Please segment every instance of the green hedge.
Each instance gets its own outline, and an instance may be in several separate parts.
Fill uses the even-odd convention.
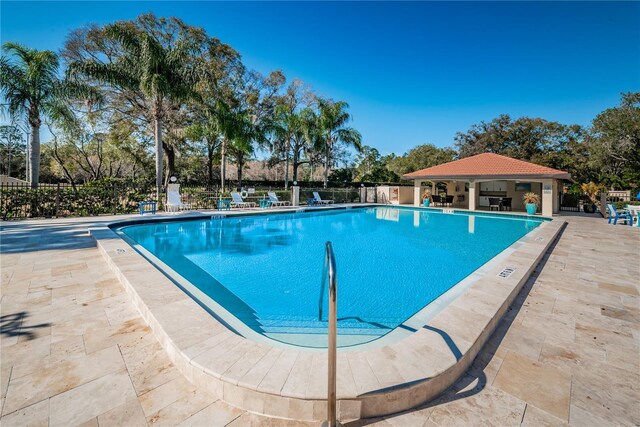
[[[138,201],[155,199],[155,191],[153,185],[130,180],[106,179],[74,187],[69,185],[59,186],[43,186],[35,190],[27,187],[21,188],[0,188],[0,218],[7,220],[24,218],[78,216],[87,216],[107,214],[118,214],[133,213],[138,210]]]
[[[73,187],[67,184],[50,186],[42,186],[36,190],[26,187],[8,187],[0,188],[0,218],[7,220],[26,218],[85,216],[137,213],[139,201],[155,200],[155,185],[151,183],[119,179],[105,179]],[[194,209],[215,209],[219,198],[231,199],[229,191],[221,193],[217,187],[193,186],[182,186],[180,190],[183,202],[191,204]],[[256,189],[256,192],[247,197],[248,202],[267,197],[267,191],[274,191],[281,201],[291,201],[291,190],[268,190]],[[162,209],[163,199],[157,208]]]

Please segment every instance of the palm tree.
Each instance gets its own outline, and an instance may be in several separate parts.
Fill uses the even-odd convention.
[[[361,135],[356,129],[345,126],[351,119],[351,115],[346,111],[349,107],[347,103],[342,101],[334,102],[330,100],[318,99],[318,106],[319,112],[317,119],[318,134],[314,141],[316,149],[324,153],[324,188],[327,188],[329,171],[334,161],[333,156],[336,145],[340,143],[352,146],[359,151],[361,150]]]
[[[27,176],[32,188],[38,188],[40,167],[40,131],[43,115],[55,119],[73,116],[64,101],[73,91],[71,86],[58,77],[59,59],[53,51],[32,49],[16,43],[5,43],[2,48],[13,57],[0,56],[0,90],[4,98],[9,115],[14,118],[25,117],[31,129],[30,137],[30,166]]]
[[[270,150],[277,152],[283,153],[285,157],[285,168],[284,181],[285,191],[288,187],[289,177],[289,165],[291,149],[291,144],[294,132],[299,127],[297,124],[297,115],[290,105],[282,104],[275,107],[273,117],[269,124],[269,131],[274,135],[275,139]]]
[[[169,22],[151,15],[143,15],[133,24],[129,22],[118,22],[105,26],[103,30],[106,39],[116,43],[121,52],[112,62],[102,62],[94,58],[73,62],[69,67],[71,75],[82,76],[125,90],[141,93],[150,107],[154,131],[156,162],[156,183],[157,195],[159,199],[163,186],[163,129],[164,109],[170,101],[179,103],[197,97],[193,87],[196,79],[193,63],[195,46],[198,41],[186,30],[186,26],[176,18]],[[179,30],[167,40],[161,40],[165,25],[175,25]]]

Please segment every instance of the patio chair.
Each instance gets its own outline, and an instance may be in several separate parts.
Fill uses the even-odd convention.
[[[432,195],[432,198],[434,206],[442,205],[442,197],[439,195]]]
[[[501,206],[505,210],[511,211],[512,209],[512,198],[502,198],[500,202]]]
[[[279,201],[279,200],[275,192],[268,192],[269,200],[270,200],[272,205],[275,206],[289,206],[291,203],[288,201]]]
[[[447,206],[452,206],[453,204],[454,196],[452,195],[447,195],[445,198],[445,202]]]
[[[633,224],[633,217],[625,210],[618,212],[613,204],[607,204],[607,209],[609,212],[609,216],[608,223],[611,224],[612,219],[615,226],[620,218],[621,219],[627,222],[631,227]]]
[[[320,196],[318,192],[313,192],[314,199],[317,204],[331,204],[335,202],[332,200],[323,200]]]
[[[499,211],[501,206],[500,202],[500,198],[494,198],[490,197],[489,200],[489,204],[490,210],[493,210],[494,208]]]
[[[191,204],[185,203],[182,202],[182,198],[179,190],[180,186],[179,184],[168,184],[167,189],[167,195],[166,212],[174,212],[191,209]]]
[[[231,203],[233,206],[241,208],[242,207],[256,207],[256,204],[253,202],[246,202],[242,199],[241,195],[237,192],[231,192],[231,195],[232,199]]]

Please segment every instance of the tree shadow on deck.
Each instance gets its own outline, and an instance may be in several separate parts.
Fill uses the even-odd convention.
[[[96,218],[95,220],[78,220],[46,222],[42,220],[26,220],[0,224],[2,238],[0,242],[0,254],[12,254],[52,250],[69,250],[86,249],[96,247],[95,241],[88,233],[88,229],[92,227],[104,226],[115,221],[112,219],[108,220]]]
[[[51,323],[43,323],[35,325],[24,325],[25,321],[29,317],[29,313],[25,311],[0,316],[0,334],[6,337],[26,337],[27,340],[31,340],[36,338],[35,330],[51,326]]]
[[[344,424],[349,427],[364,426],[377,422],[383,419],[391,419],[402,415],[452,402],[478,394],[486,387],[487,379],[484,370],[491,361],[505,336],[525,302],[538,277],[563,234],[566,227],[565,225],[551,244],[540,262],[536,267],[504,315],[489,339],[485,344],[467,371],[454,384],[433,400],[408,410],[382,417],[359,420]],[[462,356],[461,352],[448,334],[444,331],[427,325],[423,328],[431,330],[441,335],[458,361]]]

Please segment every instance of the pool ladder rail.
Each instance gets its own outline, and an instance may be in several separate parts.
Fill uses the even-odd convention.
[[[319,304],[319,320],[322,320],[322,306],[324,290],[327,277],[329,282],[328,290],[329,304],[328,317],[328,387],[327,410],[327,420],[321,425],[324,427],[336,427],[341,425],[337,420],[336,412],[337,408],[336,393],[336,375],[337,353],[337,275],[335,257],[331,242],[326,242],[326,252]]]

